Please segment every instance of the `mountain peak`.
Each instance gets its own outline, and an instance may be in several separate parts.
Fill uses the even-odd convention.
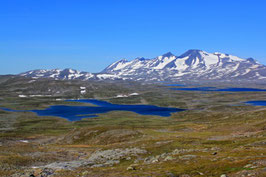
[[[202,52],[204,50],[194,49],[188,49],[190,50],[186,50],[188,51],[184,53],[195,53]]]
[[[170,52],[168,52],[162,55],[164,57],[170,57],[175,55]]]
[[[247,62],[248,61],[251,63],[256,64],[258,62],[256,60],[250,57],[251,58],[247,58]]]
[[[143,57],[137,57],[136,60],[142,61],[147,60]]]
[[[125,63],[123,62],[128,62],[128,60],[124,58],[122,59],[117,62],[122,62]]]
[[[191,50],[187,50],[186,52],[179,56],[179,58],[183,58],[189,56],[193,56],[200,55],[200,52],[204,52],[202,50],[196,49],[189,49]]]
[[[62,70],[62,73],[77,73],[78,71],[74,69],[68,68],[64,68],[66,69]]]

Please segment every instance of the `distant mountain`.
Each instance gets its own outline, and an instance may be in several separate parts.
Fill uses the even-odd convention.
[[[244,80],[257,81],[266,81],[266,66],[262,65],[252,58],[244,59],[232,55],[215,52],[216,53],[210,53],[200,50],[189,50],[180,56],[176,56],[170,52],[152,59],[141,58],[137,58],[131,61],[126,60],[124,59],[111,64],[100,73],[93,74],[88,72],[82,72],[71,69],[66,69],[62,70],[58,69],[46,70],[34,70],[19,74],[20,76],[31,77],[35,79],[42,78],[50,78],[60,80],[72,80],[76,79],[85,80],[119,80],[152,81],[240,81]]]
[[[87,72],[82,72],[72,69],[63,69],[65,70],[58,69],[54,69],[48,70],[38,69],[40,70],[35,70],[29,71],[19,74],[19,76],[21,76],[30,77],[34,79],[45,78],[49,78],[57,80],[76,80],[74,79],[83,80],[113,80],[122,79],[121,77],[111,74],[105,74],[97,73],[99,74],[94,74]]]
[[[128,61],[124,59],[116,62],[110,65],[101,72],[115,75],[123,78],[136,80],[155,81],[183,81],[220,80],[262,80],[266,79],[266,66],[260,64],[252,58],[244,59],[234,56],[217,52],[213,53],[208,53],[204,51],[200,50],[189,50],[180,56],[176,56],[170,52],[152,59],[137,58],[131,61]]]

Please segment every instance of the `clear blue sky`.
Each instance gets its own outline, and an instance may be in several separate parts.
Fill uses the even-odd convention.
[[[261,63],[266,64],[266,0],[261,0],[0,0],[0,74],[14,74],[34,69],[71,68],[84,71],[99,72],[111,63],[122,58],[132,59],[141,56],[149,58],[155,57],[169,51],[177,55],[184,53],[187,49],[201,49],[211,53],[217,51],[236,55],[244,58],[253,57]]]

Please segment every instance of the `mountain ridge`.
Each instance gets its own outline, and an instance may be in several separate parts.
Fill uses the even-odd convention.
[[[244,59],[231,55],[218,52],[213,53],[209,53],[202,50],[195,49],[191,49],[179,56],[176,56],[169,52],[167,53],[152,59],[147,59],[143,61],[140,61],[137,59],[130,61],[123,60],[123,62],[115,62],[115,64],[109,66],[103,70],[103,72],[117,75],[121,77],[128,78],[135,80],[152,80],[163,81],[168,80],[172,81],[187,80],[222,80],[253,79],[266,79],[266,68],[264,65],[260,64],[252,58]]]
[[[218,52],[210,53],[197,49],[191,49],[178,56],[177,56],[170,52],[164,54],[150,59],[142,57],[139,57],[129,61],[125,59],[119,60],[106,67],[103,71],[98,73],[82,72],[71,69],[66,69],[62,70],[58,69],[48,70],[34,70],[19,74],[21,76],[36,78],[49,78],[67,80],[79,79],[84,80],[115,80],[119,79],[123,80],[146,81],[189,81],[193,80],[195,81],[208,80],[212,81],[223,80],[225,81],[230,80],[266,80],[266,66],[261,64],[252,58],[245,59],[235,56]]]

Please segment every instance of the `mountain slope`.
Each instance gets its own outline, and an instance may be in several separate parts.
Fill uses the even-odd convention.
[[[125,78],[136,80],[146,80],[163,81],[167,80],[169,81],[192,80],[243,80],[241,79],[250,80],[258,79],[259,80],[266,79],[266,67],[260,64],[251,58],[247,59],[243,59],[238,57],[226,54],[220,53],[208,53],[204,51],[200,50],[189,50],[180,56],[176,56],[169,52],[161,56],[159,56],[153,59],[137,58],[131,61],[121,60],[112,64],[102,71],[103,73],[107,73],[116,75]]]

